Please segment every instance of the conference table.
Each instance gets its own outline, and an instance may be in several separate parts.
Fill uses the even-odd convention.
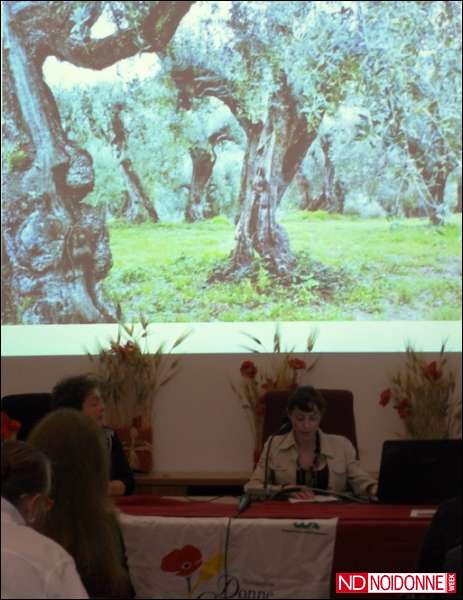
[[[119,498],[116,502],[122,514],[123,532],[129,531],[139,525],[138,534],[148,531],[149,524],[159,522],[168,529],[160,530],[145,542],[145,551],[152,544],[153,549],[159,542],[160,536],[159,531],[167,531],[180,523],[179,535],[186,525],[196,524],[210,535],[211,523],[231,522],[243,525],[252,523],[256,525],[283,522],[291,523],[297,527],[310,527],[302,524],[314,521],[320,523],[336,521],[334,548],[328,577],[330,584],[329,596],[335,596],[335,573],[372,572],[413,572],[418,554],[435,507],[427,506],[363,504],[348,502],[318,503],[293,503],[277,501],[256,502],[237,516],[237,498],[198,499],[188,498],[170,498],[150,495]],[[136,552],[137,537],[134,533],[128,550],[130,567],[131,558],[130,553]],[[226,597],[222,596],[193,595],[190,588],[186,597]],[[291,556],[292,543],[288,544],[285,552]],[[304,556],[294,556],[294,561],[304,561]],[[269,595],[255,595],[254,597],[282,597]],[[150,597],[146,587],[143,597]],[[179,538],[179,547],[185,542]],[[134,584],[136,591],[138,583],[135,579]],[[235,597],[247,597],[238,593]],[[278,570],[279,565],[275,563],[274,568]],[[150,569],[158,568],[151,564]]]

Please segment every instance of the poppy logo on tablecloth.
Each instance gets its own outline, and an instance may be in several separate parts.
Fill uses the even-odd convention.
[[[174,550],[167,555],[163,557],[161,565],[161,570],[168,572],[175,572],[177,576],[189,577],[202,565],[202,556],[200,550],[194,546],[190,545],[187,545],[182,548]]]
[[[224,557],[222,553],[218,552],[204,562],[201,551],[195,546],[191,545],[187,545],[182,548],[175,549],[163,557],[161,564],[161,570],[185,578],[187,585],[188,593],[188,597],[191,598],[191,594],[203,583],[215,577],[221,570],[224,564]],[[194,585],[192,585],[192,577],[195,571],[197,576]]]

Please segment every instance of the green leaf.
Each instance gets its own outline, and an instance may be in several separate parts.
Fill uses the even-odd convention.
[[[180,345],[191,335],[193,330],[190,330],[186,331],[177,338],[172,346],[171,351]]]
[[[281,348],[281,337],[279,325],[277,324],[275,329],[274,338],[274,352],[275,352],[279,353]]]
[[[257,349],[248,346],[242,345],[240,345],[241,348],[250,352],[255,353],[260,353],[261,351]]]
[[[247,337],[259,345],[263,347],[263,345],[261,341],[259,339],[248,333],[247,332],[241,331],[242,335],[246,336]]]

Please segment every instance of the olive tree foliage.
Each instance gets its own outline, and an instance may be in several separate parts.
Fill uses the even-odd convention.
[[[168,75],[161,68],[155,75],[128,80],[120,79],[87,87],[59,88],[54,89],[64,126],[69,130],[69,136],[77,141],[95,157],[95,189],[85,200],[95,205],[103,203],[111,215],[131,221],[141,221],[150,218],[150,210],[155,210],[163,220],[178,220],[183,217],[192,222],[224,212],[229,213],[237,209],[234,202],[237,192],[229,198],[218,178],[212,178],[213,170],[218,163],[220,174],[227,179],[224,163],[230,153],[230,148],[243,146],[243,132],[226,106],[212,97],[187,111],[177,109],[177,93]],[[141,218],[130,218],[131,207],[130,188],[127,184],[127,161],[138,179],[139,186],[147,199],[136,214]],[[120,131],[124,141],[121,153],[113,118],[115,107],[123,107],[119,112]],[[239,171],[233,178],[239,180]],[[231,187],[236,188],[236,180]]]
[[[203,12],[203,17],[191,10],[192,25],[186,18],[178,30],[171,46],[172,75],[179,89],[179,97],[184,108],[189,108],[193,98],[216,97],[228,106],[246,135],[246,147],[243,160],[240,195],[240,215],[236,231],[236,245],[228,264],[215,275],[219,278],[244,275],[250,270],[254,257],[259,254],[270,272],[285,280],[290,280],[295,261],[286,232],[277,221],[277,209],[317,133],[325,111],[331,111],[343,97],[345,85],[350,76],[359,51],[356,33],[349,12],[344,10],[342,2],[322,3],[300,2],[240,2],[224,3],[208,2],[208,15],[204,3],[197,3],[196,9]]]
[[[461,2],[358,2],[351,5],[361,43],[362,58],[356,64],[338,112],[324,119],[318,135],[299,170],[291,196],[293,204],[312,210],[322,208],[332,211],[354,212],[366,216],[390,215],[403,216],[429,216],[432,223],[443,223],[457,204],[457,185],[461,178]],[[341,195],[327,194],[331,186],[334,192],[337,185]]]
[[[158,221],[158,198],[164,196],[154,183],[166,183],[164,176],[167,172],[173,180],[181,148],[175,149],[175,143],[165,124],[174,113],[175,94],[161,82],[152,83],[151,78],[144,82],[136,78],[129,81],[119,79],[109,82],[102,82],[92,86],[82,86],[65,89],[57,87],[54,91],[62,118],[71,138],[76,140],[94,156],[95,178],[95,188],[85,201],[95,205],[104,205],[110,215],[136,223],[147,220]]]
[[[62,127],[59,113],[53,96],[43,77],[42,66],[47,57],[52,55],[76,65],[94,69],[101,69],[142,50],[162,53],[173,35],[180,21],[190,8],[192,2],[120,2],[109,5],[118,14],[115,31],[103,38],[92,37],[92,28],[108,5],[108,2],[3,2],[3,137],[6,151],[2,161],[3,196],[2,213],[2,322],[51,323],[100,322],[112,318],[111,309],[105,305],[101,293],[101,283],[112,265],[108,236],[103,212],[81,201],[94,188],[94,174],[91,155],[69,139]]]
[[[383,172],[396,179],[399,185],[398,197],[409,197],[411,193],[417,196],[417,206],[405,206],[405,213],[428,215],[433,224],[443,223],[450,209],[444,201],[445,186],[450,173],[461,167],[461,2],[360,2],[357,13],[360,34],[367,53],[360,66],[360,79],[358,88],[364,99],[362,104],[369,112],[370,117],[363,137],[375,149],[383,148],[385,164]]]

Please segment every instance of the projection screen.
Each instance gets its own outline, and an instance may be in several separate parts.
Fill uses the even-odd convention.
[[[95,352],[117,334],[118,323],[150,322],[150,348],[190,330],[191,334],[176,351],[184,353],[245,352],[249,334],[262,342],[260,349],[271,351],[277,322],[286,346],[304,352],[309,334],[316,332],[315,352],[398,352],[410,342],[420,351],[437,351],[445,340],[449,351],[461,350],[461,2],[429,2],[13,2],[3,2],[2,243],[2,356],[71,355]]]

